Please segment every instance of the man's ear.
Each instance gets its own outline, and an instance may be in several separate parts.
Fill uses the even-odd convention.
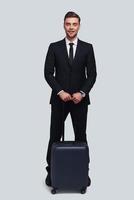
[[[81,27],[81,24],[79,24],[79,31]]]

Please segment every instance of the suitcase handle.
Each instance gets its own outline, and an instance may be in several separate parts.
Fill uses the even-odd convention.
[[[62,142],[64,142],[64,136],[65,138],[64,133],[64,112],[65,106],[65,102],[63,100],[62,105],[62,133],[61,138],[62,136]]]

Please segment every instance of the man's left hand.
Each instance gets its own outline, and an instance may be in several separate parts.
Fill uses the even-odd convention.
[[[78,92],[73,94],[72,95],[72,101],[76,104],[78,104],[83,98],[80,92]]]

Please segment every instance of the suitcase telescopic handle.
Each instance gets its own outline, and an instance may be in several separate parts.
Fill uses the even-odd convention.
[[[63,100],[62,105],[62,121],[61,119],[62,123],[62,136],[61,134],[62,138],[62,143],[64,140],[64,114],[65,110],[64,112],[65,108],[65,102]]]

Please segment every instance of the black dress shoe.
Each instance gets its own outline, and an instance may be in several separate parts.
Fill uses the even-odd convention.
[[[88,177],[88,182],[87,186],[90,186],[91,184],[91,180],[89,176]]]
[[[51,182],[50,173],[48,173],[48,174],[45,181],[46,185],[50,187],[51,186]]]

